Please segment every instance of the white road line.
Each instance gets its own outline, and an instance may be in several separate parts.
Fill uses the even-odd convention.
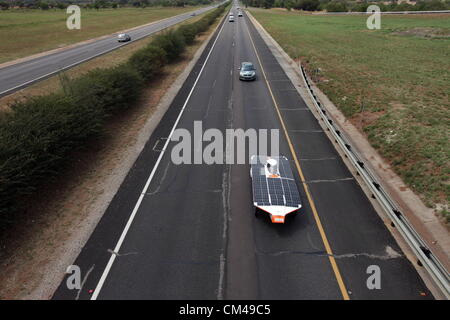
[[[186,100],[173,126],[166,142],[164,146],[163,150],[160,154],[150,175],[133,210],[121,235],[113,251],[115,252],[119,252],[121,246],[133,221],[136,214],[140,206],[150,184],[170,141],[171,137],[177,126],[194,90],[216,44],[224,27],[225,23],[223,23],[221,28],[210,50],[202,67]],[[99,281],[91,298],[91,300],[96,300],[108,275],[111,268],[115,260],[116,256],[115,254],[112,254],[107,264]]]

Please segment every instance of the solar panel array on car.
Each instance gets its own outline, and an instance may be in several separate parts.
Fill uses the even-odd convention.
[[[253,199],[257,206],[278,206],[299,207],[301,204],[300,197],[288,159],[285,157],[272,157],[278,161],[278,169],[281,177],[274,178],[266,177],[265,171],[264,167],[266,163],[267,157],[263,156],[259,156],[259,161],[252,161],[251,165],[252,177]]]

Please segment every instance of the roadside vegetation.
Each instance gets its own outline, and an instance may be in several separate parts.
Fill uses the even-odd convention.
[[[42,52],[63,47],[83,41],[121,31],[194,10],[196,7],[150,7],[142,8],[126,7],[114,9],[109,8],[98,10],[81,8],[81,30],[69,30],[66,26],[66,20],[69,16],[64,9],[42,10],[38,9],[14,10],[0,11],[0,38],[2,42],[0,49],[0,63]]]
[[[161,74],[165,66],[177,60],[194,40],[196,36],[206,31],[223,12],[226,7],[222,6],[205,15],[194,23],[184,25],[172,31],[162,33],[154,37],[148,45],[134,53],[126,62],[113,67],[93,70],[74,80],[62,78],[63,90],[47,95],[29,98],[15,103],[0,114],[0,229],[14,223],[16,215],[25,206],[24,199],[33,194],[43,183],[47,183],[59,174],[63,167],[71,161],[70,154],[84,145],[91,139],[101,134],[107,120],[112,115],[124,112],[133,106],[142,93],[145,86]]]
[[[450,10],[450,0],[418,0],[417,2],[411,3],[396,1],[379,1],[375,0],[369,1],[333,0],[244,0],[242,1],[246,6],[265,8],[265,9],[276,8],[285,8],[289,11],[293,9],[297,10],[310,11],[344,12],[366,12],[368,6],[373,4],[378,5],[383,12],[388,11],[423,11],[446,10]]]
[[[111,68],[119,65],[131,58],[132,55],[148,45],[159,34],[182,27],[187,24],[191,24],[201,19],[206,13],[197,16],[173,26],[155,33],[149,36],[136,41],[132,42],[127,45],[73,67],[63,72],[58,73],[48,78],[33,84],[22,89],[0,98],[0,112],[4,110],[8,110],[9,106],[15,102],[29,98],[27,97],[44,95],[50,92],[60,91],[65,78],[76,79],[94,69],[101,68]],[[207,33],[203,33],[201,37],[195,37],[194,44],[198,44],[198,39],[200,39]],[[189,47],[187,52],[194,47]],[[164,68],[164,73],[166,72],[167,68]]]
[[[0,10],[17,9],[39,9],[43,10],[58,9],[64,9],[69,5],[74,4],[80,6],[81,8],[94,9],[98,10],[106,8],[135,7],[143,7],[141,8],[158,6],[171,7],[179,7],[210,4],[213,0],[95,0],[88,2],[84,0],[4,0],[0,2]]]
[[[320,88],[354,125],[366,134],[372,145],[384,156],[407,185],[422,197],[427,206],[436,208],[450,221],[448,206],[450,202],[450,69],[450,15],[382,16],[382,30],[367,30],[365,16],[315,16],[277,10],[252,9],[251,12],[293,59],[300,59]]]

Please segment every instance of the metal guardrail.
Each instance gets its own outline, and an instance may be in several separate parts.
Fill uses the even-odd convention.
[[[431,276],[436,284],[445,296],[450,300],[450,276],[448,272],[408,221],[388,194],[385,192],[375,176],[364,162],[345,137],[341,130],[336,126],[333,120],[328,117],[326,111],[314,93],[303,66],[301,66],[301,71],[302,77],[308,89],[308,91],[321,118],[332,135],[354,167],[362,178],[372,194],[372,197],[377,200],[380,205],[399,231],[418,259],[418,264],[424,267]]]

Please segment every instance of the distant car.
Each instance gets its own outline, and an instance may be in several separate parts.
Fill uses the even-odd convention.
[[[196,16],[196,13],[195,12],[190,15],[192,16]]]
[[[231,15],[229,17],[229,22],[234,22],[234,17],[235,16]]]
[[[238,69],[240,70],[239,75],[239,79],[242,80],[255,80],[256,78],[256,70],[254,66],[251,62],[242,62],[241,67]]]
[[[121,34],[119,34],[117,38],[118,42],[126,42],[131,40],[131,39],[130,35],[123,33]]]
[[[239,12],[238,15],[238,17],[242,17],[243,16],[242,12]]]

